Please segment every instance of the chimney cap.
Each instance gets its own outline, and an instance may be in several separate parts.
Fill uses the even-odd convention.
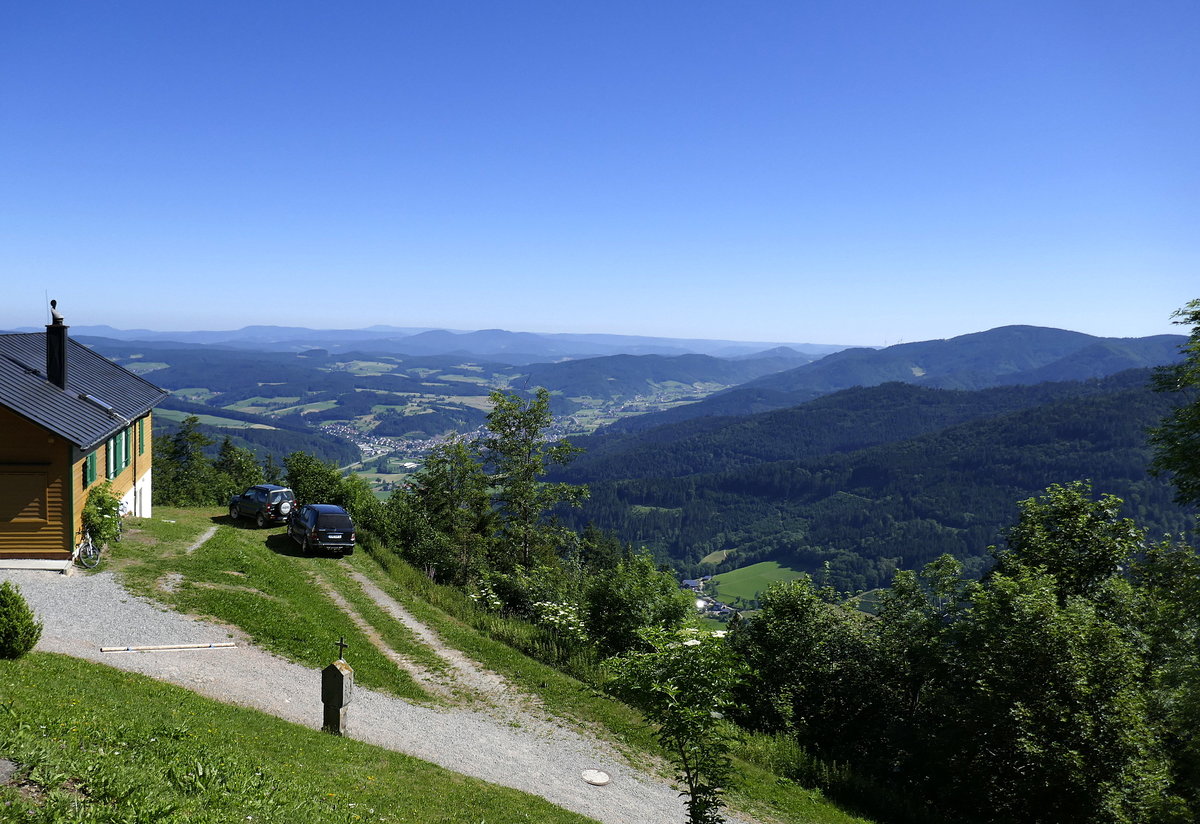
[[[50,302],[53,325],[63,325],[63,315],[57,311],[57,301],[52,299]]]

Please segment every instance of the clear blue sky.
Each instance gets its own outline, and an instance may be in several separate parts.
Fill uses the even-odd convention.
[[[1171,331],[1170,314],[1200,291],[1200,2],[890,2],[706,2],[252,2],[11,2],[0,5],[0,329],[45,323],[45,298],[57,297],[71,325],[227,330],[251,323],[343,327],[373,325],[592,332],[876,345],[951,336],[1016,322],[1135,337]]]

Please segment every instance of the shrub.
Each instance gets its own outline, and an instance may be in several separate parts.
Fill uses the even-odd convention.
[[[43,627],[42,623],[36,620],[36,616],[17,587],[8,581],[0,583],[0,658],[13,659],[19,658],[34,647],[40,637]]]
[[[119,521],[120,517],[120,502],[112,489],[110,482],[106,481],[89,489],[82,514],[83,526],[98,546],[108,545],[119,539],[121,530]]]

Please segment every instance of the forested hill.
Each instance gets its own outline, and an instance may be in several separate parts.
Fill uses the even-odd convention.
[[[1094,381],[1045,383],[1032,386],[1001,387],[974,391],[933,389],[895,382],[875,387],[858,387],[837,392],[791,408],[744,416],[699,418],[631,433],[603,433],[572,440],[584,450],[558,477],[580,483],[631,478],[663,478],[732,470],[765,462],[808,459],[911,438],[961,423],[1037,406],[1061,399],[1102,394],[1145,386],[1150,370],[1141,369]]]
[[[1105,376],[1128,369],[1176,362],[1184,336],[1164,335],[1141,338],[1101,338],[1070,331],[1028,326],[1009,326],[947,339],[895,345],[884,349],[847,349],[798,367],[759,378],[699,402],[652,415],[629,418],[613,424],[612,431],[632,431],[703,416],[739,415],[798,405],[820,396],[855,386],[873,386],[892,381],[949,389],[976,389],[1006,385],[1031,385],[1046,381],[1081,380]]]
[[[771,427],[761,421],[743,421],[746,431],[758,435],[759,445],[731,449],[736,424],[675,443],[662,455],[702,452],[705,436],[711,436],[711,455],[696,455],[694,465],[710,467],[728,461],[734,468],[678,477],[630,477],[592,482],[589,502],[564,516],[578,526],[590,522],[671,558],[686,572],[698,572],[697,561],[716,550],[736,550],[722,569],[771,558],[819,574],[828,561],[831,581],[844,590],[868,589],[887,583],[896,568],[918,568],[945,552],[960,557],[975,574],[983,570],[987,549],[1015,519],[1017,501],[1039,493],[1052,483],[1091,478],[1098,492],[1110,492],[1127,500],[1126,513],[1156,533],[1180,533],[1195,522],[1172,502],[1173,492],[1167,481],[1147,474],[1151,454],[1144,435],[1179,399],[1155,393],[1145,386],[1146,370],[1096,383],[973,392],[943,392],[891,385],[850,391],[824,400],[824,409],[795,418],[807,427],[806,443],[794,448],[781,441],[769,446]],[[929,418],[947,421],[946,427],[912,437],[906,433],[920,426],[923,400],[928,400]],[[854,449],[855,428],[876,445]],[[953,399],[971,419],[954,424]],[[793,448],[807,457],[773,460]],[[1038,391],[1046,401],[1019,409]],[[987,404],[995,404],[994,414],[985,415]]]

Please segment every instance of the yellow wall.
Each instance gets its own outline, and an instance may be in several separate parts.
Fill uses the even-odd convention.
[[[84,487],[87,455],[76,450],[72,476],[80,492],[75,514],[75,534],[80,536],[82,529],[82,508],[88,492],[93,486],[103,483],[106,479],[110,480],[112,492],[119,499],[126,499],[138,480],[144,478],[151,466],[152,442],[152,420],[150,412],[143,418],[144,444],[139,439],[139,424],[136,419],[130,427],[130,462],[111,479],[107,479],[106,470],[108,463],[107,453],[109,442],[103,443],[96,448],[96,476],[93,484]]]
[[[72,543],[68,527],[71,517],[71,445],[61,438],[6,409],[0,408],[0,557],[67,557]]]

